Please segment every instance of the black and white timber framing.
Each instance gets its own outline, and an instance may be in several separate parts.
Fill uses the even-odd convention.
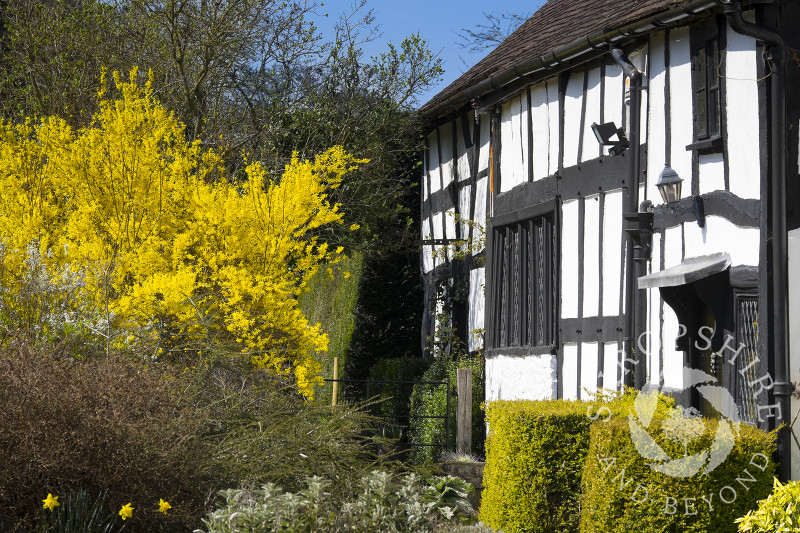
[[[642,172],[637,184],[626,183],[634,149],[614,156],[595,139],[591,124],[613,122],[630,136],[630,100],[623,70],[602,45],[593,45],[563,61],[545,62],[514,78],[505,79],[473,99],[451,93],[422,108],[429,123],[422,175],[422,274],[427,292],[423,339],[434,332],[435,315],[446,311],[471,352],[484,351],[486,374],[486,399],[585,399],[600,388],[619,390],[634,371],[647,383],[678,394],[685,389],[684,367],[693,367],[717,376],[749,406],[747,421],[770,428],[783,418],[763,417],[777,401],[771,391],[747,398],[747,380],[773,372],[771,315],[769,197],[771,100],[769,63],[764,60],[765,44],[734,30],[717,2],[686,1],[687,8],[673,10],[667,21],[645,12],[641,31],[613,38],[643,76],[639,154]],[[639,200],[652,215],[652,238],[644,272],[654,275],[697,257],[726,253],[728,268],[691,283],[675,287],[651,287],[642,292],[641,327],[637,332],[640,362],[624,361],[626,237],[622,212],[632,185],[639,188]],[[787,141],[787,209],[790,381],[800,381],[800,283],[793,274],[800,271],[800,59],[790,56],[786,71]],[[701,39],[711,39],[720,57],[713,69],[720,96],[719,135],[697,139],[693,56]],[[791,48],[800,49],[798,3],[744,2],[744,20],[772,27]],[[751,367],[724,370],[713,354],[728,336],[751,351]],[[684,179],[681,202],[665,205],[655,184],[666,164]],[[714,329],[711,349],[701,351],[695,331],[704,326]],[[793,478],[800,478],[800,448],[793,448]],[[472,252],[454,259],[453,249],[473,242]],[[549,283],[555,296],[545,310],[539,300],[548,298]],[[793,400],[791,416],[800,408],[800,402]],[[552,326],[553,336],[539,334]],[[528,24],[519,31],[536,33]]]

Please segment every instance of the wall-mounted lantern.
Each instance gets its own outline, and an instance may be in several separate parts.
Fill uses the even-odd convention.
[[[678,202],[681,197],[682,178],[669,166],[665,165],[664,169],[661,172],[657,184],[656,184],[659,191],[664,202],[668,204],[672,204]]]
[[[681,188],[683,180],[670,166],[665,165],[656,184],[659,191],[664,202],[672,207],[673,213],[677,212],[679,213],[690,212],[695,215],[698,226],[702,228],[705,226],[705,218],[703,201],[700,196],[692,196],[692,203],[691,207],[685,208],[678,208],[677,205],[681,199]]]

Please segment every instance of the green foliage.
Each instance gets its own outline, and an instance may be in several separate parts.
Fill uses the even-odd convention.
[[[359,294],[358,289],[362,275],[364,258],[361,252],[354,251],[331,267],[330,273],[324,270],[318,271],[309,282],[306,291],[301,294],[298,300],[300,308],[311,324],[320,324],[321,330],[329,338],[328,351],[314,354],[322,367],[321,375],[326,378],[333,378],[333,362],[335,357],[339,357],[339,368],[343,369],[346,364],[346,356],[354,329],[356,308]],[[321,403],[331,403],[331,384],[325,384],[314,397]]]
[[[373,393],[377,393],[378,397],[371,409],[372,414],[386,418],[395,426],[404,427],[408,425],[408,418],[413,387],[411,383],[375,383],[372,389]],[[420,357],[379,358],[370,371],[369,379],[373,382],[388,381],[412,381],[420,379],[429,366],[429,360]]]
[[[776,477],[773,487],[773,492],[765,499],[758,502],[758,509],[749,511],[746,515],[735,520],[739,525],[738,531],[742,533],[771,533],[795,531],[800,530],[800,481],[792,481],[782,484]]]
[[[419,303],[423,298],[420,286],[418,249],[388,251],[379,255],[370,253],[365,256],[359,288],[358,301],[355,310],[355,321],[353,334],[346,353],[346,364],[342,367],[344,379],[364,380],[369,377],[371,368],[378,358],[394,358],[420,355],[419,330],[422,310]],[[366,392],[363,386],[352,385],[345,388],[345,396],[352,400],[361,399]]]
[[[756,506],[757,501],[769,494],[775,468],[771,457],[774,450],[774,435],[740,423],[739,432],[732,450],[723,463],[708,473],[685,478],[668,476],[651,469],[633,444],[629,422],[626,418],[615,418],[606,423],[594,423],[591,429],[591,443],[582,483],[581,531],[586,533],[639,531],[645,533],[669,531],[722,533],[736,531],[735,519]],[[684,443],[678,442],[659,431],[669,417],[657,413],[648,429],[661,448],[671,456],[696,453],[711,446],[717,430],[717,420],[704,419],[704,428],[685,450]]]
[[[490,429],[486,443],[486,460],[480,518],[494,528],[510,532],[561,532],[577,530],[581,473],[589,445],[589,427],[592,421],[587,416],[587,404],[579,402],[557,401],[520,401],[494,401],[487,407],[487,424]]]
[[[31,530],[41,519],[42,500],[48,492],[61,497],[61,507],[66,507],[65,495],[82,487],[91,495],[107,490],[107,506],[112,510],[130,502],[135,509],[132,518],[124,522],[137,530],[151,523],[163,525],[163,531],[183,531],[196,525],[208,495],[243,482],[258,484],[270,481],[298,491],[306,477],[317,474],[336,480],[336,498],[350,497],[362,475],[374,468],[375,460],[368,452],[368,441],[360,437],[371,420],[352,406],[333,408],[310,405],[289,386],[263,371],[254,370],[246,361],[224,359],[178,373],[155,363],[146,366],[123,359],[90,358],[76,362],[57,347],[18,345],[0,350],[0,485],[0,510],[21,531]],[[160,497],[169,501],[172,507],[166,516],[157,512]]]
[[[225,502],[203,519],[207,533],[252,533],[268,531],[312,532],[316,531],[403,532],[422,532],[435,530],[439,524],[471,515],[472,509],[466,497],[473,487],[456,478],[435,478],[428,483],[413,473],[396,479],[391,473],[374,471],[360,480],[360,493],[352,500],[342,502],[331,496],[331,482],[316,476],[306,479],[306,488],[295,493],[285,492],[274,484],[265,484],[259,489],[228,489],[219,493]]]
[[[453,359],[443,356],[435,358],[429,369],[422,376],[421,381],[449,381],[451,387],[455,387],[457,379],[456,375],[459,368],[472,368],[472,418],[473,422],[472,435],[473,447],[483,441],[482,413],[481,404],[483,400],[483,360],[479,358],[471,358],[463,355]],[[447,413],[447,388],[443,385],[417,384],[414,388],[411,398],[410,410],[414,415],[444,417]],[[411,442],[425,444],[446,444],[445,420],[440,418],[415,418],[411,419],[410,430]],[[438,460],[438,453],[448,449],[431,446],[420,446],[412,449],[412,459],[419,463],[429,463]],[[450,400],[449,433],[453,442],[455,438],[456,424],[456,399],[454,394]]]
[[[199,0],[83,0],[9,0],[3,2],[3,45],[0,49],[0,117],[21,120],[26,116],[59,115],[75,127],[90,125],[97,108],[97,78],[102,67],[127,73],[137,65],[143,73],[152,72],[154,91],[187,127],[185,134],[220,153],[232,175],[239,176],[246,165],[242,152],[261,162],[273,178],[279,178],[295,151],[304,159],[322,152],[337,141],[372,162],[330,199],[347,213],[347,224],[361,224],[359,232],[325,231],[326,241],[381,251],[413,242],[413,223],[409,220],[418,172],[414,168],[421,144],[418,115],[413,110],[416,98],[440,79],[441,61],[417,34],[373,57],[366,57],[361,48],[377,36],[374,13],[357,3],[339,19],[333,39],[326,39],[314,22],[325,3],[312,1],[238,0],[221,4]]]
[[[481,519],[492,527],[509,532],[558,532],[577,531],[579,520],[581,478],[589,447],[590,427],[593,421],[629,412],[635,397],[630,391],[624,394],[612,393],[600,393],[590,402],[554,400],[548,401],[494,401],[487,408],[487,425],[490,429],[486,443],[486,463],[484,473],[484,487],[480,512]],[[664,399],[662,410],[673,403]]]
[[[91,498],[86,490],[81,488],[76,492],[68,492],[66,499],[51,511],[42,509],[42,533],[116,533],[126,530],[125,525],[121,520],[118,513],[109,510],[107,504],[107,491],[100,492],[96,498]]]

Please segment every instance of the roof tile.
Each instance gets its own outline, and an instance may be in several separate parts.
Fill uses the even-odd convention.
[[[612,30],[646,17],[688,3],[689,0],[548,0],[543,6],[495,49],[460,77],[435,96],[420,109],[423,114],[434,116],[444,108],[459,107],[466,103],[465,90],[479,82],[523,62],[533,60],[585,36]]]

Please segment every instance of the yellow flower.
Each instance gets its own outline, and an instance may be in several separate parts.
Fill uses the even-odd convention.
[[[123,506],[119,512],[119,514],[122,518],[123,521],[127,519],[128,518],[132,517],[132,513],[134,509],[131,505],[131,503],[128,503]]]
[[[171,505],[166,501],[162,499],[160,499],[159,503],[159,507],[158,511],[161,512],[166,515],[168,510],[171,509]]]
[[[48,509],[52,512],[54,508],[60,506],[60,504],[58,501],[58,496],[54,496],[51,494],[49,492],[47,498],[43,500],[44,503],[43,508]]]
[[[352,224],[349,228],[350,231],[355,231],[361,228],[359,224]]]

